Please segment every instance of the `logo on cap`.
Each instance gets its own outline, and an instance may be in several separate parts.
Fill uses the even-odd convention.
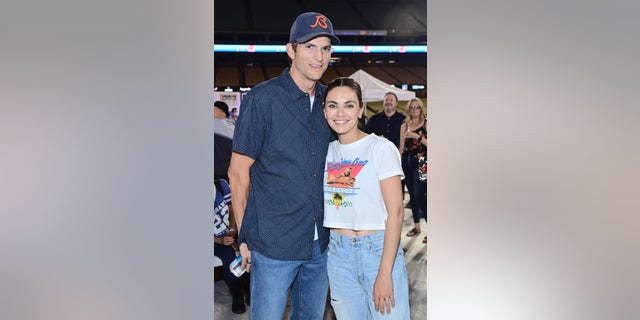
[[[331,20],[321,13],[313,12],[306,12],[298,16],[291,27],[289,41],[291,43],[296,42],[303,43],[319,36],[327,36],[331,39],[331,43],[335,45],[339,44],[340,41],[333,31],[333,26]]]
[[[310,27],[314,28],[318,26],[319,26],[324,29],[327,29],[328,27],[326,17],[322,15],[317,15],[316,18],[316,20],[314,24],[310,25]]]

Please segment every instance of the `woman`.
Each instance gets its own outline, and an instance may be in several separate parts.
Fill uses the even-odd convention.
[[[412,237],[421,233],[420,220],[421,215],[427,222],[426,185],[426,181],[422,181],[419,177],[418,169],[419,165],[419,157],[427,158],[427,143],[426,120],[423,110],[423,104],[420,99],[414,98],[408,102],[409,119],[402,125],[401,129],[400,144],[399,149],[402,154],[402,166],[405,177],[405,182],[410,198],[410,202],[414,224],[414,228],[409,231],[405,236]],[[425,237],[422,242],[427,244],[427,237]]]
[[[395,145],[386,139],[373,134],[369,135],[358,129],[358,121],[364,111],[360,85],[350,78],[338,78],[329,84],[325,94],[324,113],[329,125],[339,139],[329,145],[326,161],[324,183],[325,201],[324,226],[331,229],[327,265],[332,306],[338,319],[409,319],[408,282],[403,250],[400,245],[400,235],[404,211],[400,186],[403,176],[399,152]]]

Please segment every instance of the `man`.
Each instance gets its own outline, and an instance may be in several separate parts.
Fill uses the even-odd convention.
[[[214,118],[219,119],[228,119],[229,117],[229,107],[225,102],[221,101],[215,101],[214,104]]]
[[[231,109],[230,115],[230,119],[235,123],[237,121],[238,113],[238,109],[234,107],[234,108]]]
[[[365,132],[369,133],[373,133],[380,136],[383,136],[395,144],[398,149],[400,142],[400,128],[405,118],[405,116],[397,111],[398,99],[396,95],[391,92],[387,92],[384,97],[383,108],[383,112],[380,112],[372,116],[367,123]]]
[[[323,115],[322,109],[325,86],[318,82],[328,67],[332,44],[339,44],[339,39],[334,35],[331,21],[320,13],[308,12],[298,16],[291,28],[289,42],[286,46],[291,65],[281,75],[257,85],[243,99],[233,141],[233,151],[229,172],[235,216],[237,221],[242,267],[247,269],[251,277],[251,319],[282,319],[286,305],[289,287],[291,291],[291,319],[323,319],[328,287],[326,269],[328,237],[329,233],[323,226],[323,191],[322,186],[325,158],[332,133]]]
[[[215,101],[214,104],[214,178],[228,180],[227,171],[228,171],[232,150],[232,142],[235,126],[232,121],[228,120],[229,109],[228,105],[222,101]]]

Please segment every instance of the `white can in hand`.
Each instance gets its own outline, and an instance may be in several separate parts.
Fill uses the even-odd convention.
[[[240,277],[241,275],[245,273],[246,269],[241,268],[241,266],[242,256],[237,256],[236,259],[234,259],[230,265],[230,270],[236,277]]]

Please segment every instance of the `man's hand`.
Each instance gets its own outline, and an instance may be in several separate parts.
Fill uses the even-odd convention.
[[[251,251],[248,249],[247,244],[243,242],[244,243],[241,243],[239,247],[240,251],[240,255],[242,256],[241,268],[246,270],[246,272],[250,272],[251,266]]]

